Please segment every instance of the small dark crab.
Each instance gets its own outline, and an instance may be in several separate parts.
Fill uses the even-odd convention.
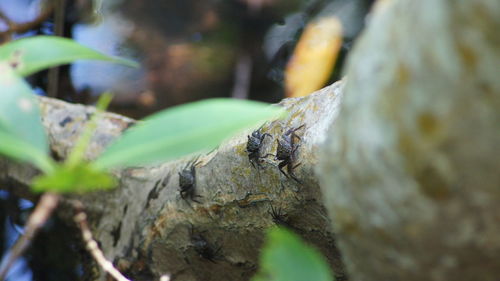
[[[260,160],[272,154],[264,155],[266,156],[261,156],[260,151],[262,147],[264,140],[266,136],[272,137],[270,134],[266,133],[262,133],[261,128],[262,130],[262,125],[261,127],[254,131],[253,131],[251,135],[248,135],[248,139],[247,143],[246,152],[248,153],[248,157],[250,162],[254,168],[261,167]]]
[[[291,128],[284,133],[281,137],[281,141],[279,138],[277,141],[278,143],[277,152],[274,159],[280,161],[278,167],[281,173],[285,175],[287,178],[290,177],[299,183],[300,182],[293,172],[294,169],[301,165],[301,163],[294,164],[296,161],[295,156],[296,152],[300,146],[300,144],[296,143],[296,139],[301,140],[301,138],[295,132],[301,129],[305,126],[304,124],[298,127]],[[283,167],[285,167],[286,165],[288,174],[283,171]]]
[[[194,232],[194,228],[191,224],[190,236],[190,240],[192,245],[194,249],[199,255],[199,256],[212,262],[215,263],[218,258],[220,258],[220,254],[221,246],[215,247],[211,246],[207,241],[204,236],[200,233],[196,233]]]
[[[188,199],[192,201],[198,203],[202,203],[195,198],[201,198],[202,196],[195,194],[196,184],[196,173],[195,166],[199,164],[197,161],[199,157],[198,157],[188,162],[181,172],[178,173],[179,177],[180,194],[181,198],[187,201]]]
[[[277,226],[281,226],[290,227],[289,220],[288,216],[284,213],[283,213],[281,208],[276,207],[276,209],[271,203],[270,206],[270,210],[268,210],[268,213],[271,217],[273,221]]]

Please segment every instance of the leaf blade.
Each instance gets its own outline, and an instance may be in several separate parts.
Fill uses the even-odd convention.
[[[43,154],[48,154],[48,143],[45,132],[41,122],[40,112],[38,103],[28,84],[12,70],[9,66],[4,63],[0,63],[0,97],[2,102],[0,102],[0,130],[11,135],[13,137],[32,146]]]
[[[201,150],[214,148],[218,143],[244,127],[254,125],[264,120],[281,115],[285,112],[281,108],[273,107],[257,102],[227,99],[211,99],[180,106],[160,112],[148,118],[142,123],[130,129],[116,142],[111,145],[97,160],[95,165],[100,168],[110,168],[123,165],[129,166],[134,165],[139,165],[163,161]]]
[[[16,138],[2,130],[0,130],[0,153],[6,156],[19,161],[26,162],[30,163],[34,165],[44,172],[45,174],[49,174],[53,172],[55,164],[53,162],[47,155],[43,153],[39,150],[28,143]]]
[[[93,191],[102,190],[107,190],[113,188],[117,185],[116,179],[106,172],[95,169],[91,164],[81,162],[73,166],[64,165],[56,167],[53,173],[41,175],[33,179],[31,187],[34,192],[46,192],[69,193],[76,193],[80,194]]]
[[[108,56],[92,49],[79,44],[71,39],[53,36],[34,36],[12,41],[4,45],[0,46],[0,60],[8,63],[15,68],[16,73],[22,76],[27,76],[41,70],[58,65],[72,62],[76,60],[81,60],[85,59],[94,60],[99,60],[118,63],[133,67],[138,67],[137,63],[126,59]]]
[[[305,280],[322,281],[330,281],[334,280],[331,274],[330,268],[321,256],[318,251],[308,246],[303,242],[293,233],[283,228],[273,228],[267,232],[267,240],[261,254],[261,269],[257,275],[251,281],[301,281]]]

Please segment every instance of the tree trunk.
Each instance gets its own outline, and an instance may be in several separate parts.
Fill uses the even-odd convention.
[[[500,142],[500,0],[461,1],[441,0],[401,0],[380,2],[367,30],[350,57],[344,99],[337,121],[330,131],[321,162],[322,188],[340,248],[351,280],[361,281],[412,280],[498,280],[500,275],[500,156],[498,146]]]
[[[251,131],[247,131],[227,141],[211,153],[201,155],[196,166],[196,193],[199,203],[181,198],[179,192],[179,173],[194,156],[152,167],[132,168],[115,172],[120,182],[118,189],[108,192],[96,192],[75,197],[83,201],[88,214],[94,236],[99,242],[106,257],[110,260],[126,275],[134,280],[157,280],[162,274],[171,274],[174,280],[248,280],[257,270],[259,250],[262,246],[264,230],[278,223],[285,224],[321,250],[336,272],[339,281],[345,279],[338,253],[335,247],[326,212],[322,204],[317,177],[314,172],[318,157],[318,147],[325,138],[326,130],[336,116],[341,95],[342,83],[339,82],[308,97],[283,100],[281,104],[290,111],[289,117],[280,121],[271,121],[264,124],[262,131],[271,134],[273,139],[266,137],[261,154],[276,154],[277,140],[288,129],[305,125],[296,133],[301,139],[295,164],[302,163],[294,171],[300,183],[281,174],[271,156],[258,170],[250,164],[246,150],[247,136]],[[94,109],[41,97],[42,116],[51,142],[51,147],[56,158],[64,158],[75,142],[83,126]],[[87,157],[94,158],[113,139],[135,121],[113,114],[107,114],[99,124]],[[1,187],[11,187],[11,191],[29,196],[26,186],[37,172],[29,167],[2,160],[3,172],[0,176]],[[72,224],[72,207],[63,204],[59,209],[59,215]],[[98,267],[87,265],[86,273],[95,272],[89,279],[104,280],[105,276]],[[283,215],[273,219],[271,207]]]

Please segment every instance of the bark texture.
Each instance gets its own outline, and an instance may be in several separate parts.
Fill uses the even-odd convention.
[[[440,0],[401,1],[381,1],[367,29],[350,57],[344,97],[339,116],[330,130],[320,166],[322,188],[340,248],[351,280],[361,281],[412,280],[498,280],[500,273],[500,158],[498,146],[500,142],[500,2],[496,0],[462,1]]]
[[[328,217],[322,203],[318,181],[314,171],[319,158],[318,148],[326,137],[326,130],[337,115],[343,84],[339,82],[308,97],[283,100],[281,104],[291,112],[289,118],[279,121],[268,121],[262,128],[262,132],[271,134],[273,139],[266,137],[261,154],[276,153],[277,141],[287,129],[304,125],[297,133],[301,138],[296,163],[302,163],[294,171],[301,184],[281,174],[271,156],[258,170],[250,164],[246,150],[247,137],[253,130],[244,132],[220,145],[218,149],[200,156],[196,171],[196,194],[203,197],[197,198],[201,203],[181,199],[179,192],[179,173],[194,156],[156,166],[127,169],[115,172],[121,184],[113,191],[88,194],[77,196],[85,205],[94,236],[99,241],[104,253],[121,271],[134,280],[157,280],[162,274],[171,274],[174,280],[248,280],[257,270],[259,250],[262,246],[264,230],[278,223],[285,224],[321,250],[325,254],[340,280],[345,278],[338,252],[335,247]],[[48,131],[55,158],[65,158],[94,108],[70,104],[42,97],[41,104],[44,123]],[[88,158],[93,158],[113,139],[134,122],[130,119],[109,113],[99,124],[88,154]],[[0,186],[26,186],[36,171],[26,166],[1,160]],[[99,268],[92,266],[85,271],[94,273],[89,279],[104,280],[105,276]],[[59,214],[68,221],[72,220],[69,207],[61,206]],[[276,221],[271,215],[271,206],[283,214]]]

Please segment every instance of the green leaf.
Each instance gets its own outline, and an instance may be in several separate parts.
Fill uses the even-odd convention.
[[[21,160],[33,163],[43,170],[49,168],[46,164],[50,160],[42,160],[43,155],[48,159],[48,143],[44,129],[42,125],[40,116],[39,105],[28,84],[22,78],[17,76],[9,66],[4,63],[0,63],[0,127],[1,137],[0,141],[1,151],[8,156]],[[16,142],[19,147],[15,148]],[[29,157],[31,153],[34,157]]]
[[[132,128],[126,131],[123,136],[110,146],[94,164],[100,168],[110,168],[118,166],[130,166],[156,163],[202,150],[207,150],[216,147],[220,142],[243,128],[255,125],[265,120],[283,115],[285,111],[278,107],[258,102],[229,99],[211,99],[192,103],[168,109],[151,116]]]
[[[116,180],[107,173],[96,169],[92,165],[85,163],[81,163],[74,166],[58,166],[54,172],[50,174],[40,176],[34,179],[32,183],[32,190],[36,192],[45,192],[47,191],[63,193],[71,192],[76,193],[81,193],[98,190],[109,189],[116,186]]]
[[[328,265],[318,251],[308,246],[303,242],[294,234],[283,228],[273,228],[268,233],[266,242],[261,255],[261,267],[260,272],[251,280],[254,281],[322,281],[330,281],[334,280]]]
[[[51,158],[50,158],[45,154],[31,145],[11,135],[0,129],[0,153],[11,158],[21,161],[31,163],[37,167],[45,173],[51,173],[53,170],[55,165]]]
[[[34,36],[12,41],[4,45],[0,46],[0,62],[6,62],[15,69],[16,73],[22,76],[27,76],[41,70],[58,65],[72,62],[76,60],[81,60],[85,59],[94,60],[100,60],[118,63],[133,67],[137,67],[138,63],[121,58],[108,56],[99,52],[79,44],[73,40],[65,38],[52,36]]]

